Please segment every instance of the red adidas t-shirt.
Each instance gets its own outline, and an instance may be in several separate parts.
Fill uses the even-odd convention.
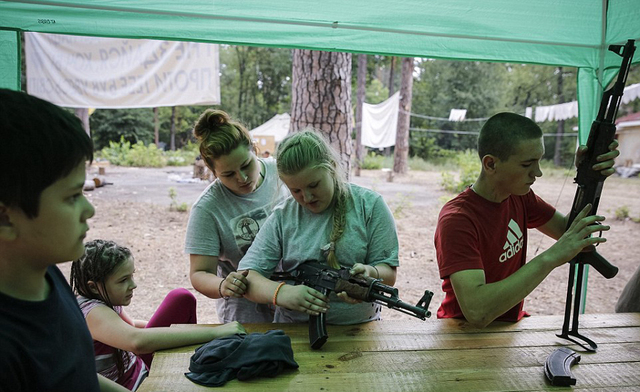
[[[437,312],[438,318],[464,318],[448,276],[456,272],[471,269],[483,269],[485,273],[486,283],[492,283],[507,278],[526,263],[527,229],[541,226],[548,222],[555,213],[555,209],[531,191],[523,196],[512,195],[501,203],[497,203],[486,200],[468,188],[444,206],[440,212],[434,240],[437,260],[445,298]],[[524,316],[523,301],[498,318],[498,320],[515,321],[519,320]]]

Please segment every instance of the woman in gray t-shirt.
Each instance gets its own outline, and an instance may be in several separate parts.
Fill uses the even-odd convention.
[[[278,146],[276,157],[279,176],[289,189],[293,197],[278,205],[267,220],[250,248],[240,262],[238,270],[250,270],[248,274],[249,287],[244,297],[259,303],[277,305],[275,322],[306,322],[308,316],[326,312],[328,322],[332,324],[352,324],[380,319],[380,306],[351,299],[344,293],[332,294],[328,297],[307,286],[282,284],[268,279],[280,263],[284,272],[290,272],[305,260],[317,260],[326,263],[334,268],[350,267],[352,275],[360,274],[382,279],[384,284],[391,285],[395,283],[398,260],[398,238],[392,214],[380,195],[372,191],[347,182],[344,178],[337,155],[318,133],[311,131],[303,131],[288,136]]]
[[[238,263],[252,242],[276,204],[287,196],[287,192],[278,179],[274,159],[260,159],[256,157],[251,137],[244,126],[231,120],[224,111],[208,109],[201,115],[194,128],[194,134],[199,140],[202,159],[216,177],[215,181],[203,191],[191,210],[186,236],[185,251],[190,255],[190,277],[193,288],[211,298],[219,299],[216,305],[219,321],[225,323],[236,321],[247,323],[273,322],[274,307],[256,304],[243,298],[248,283],[245,273],[237,272]]]

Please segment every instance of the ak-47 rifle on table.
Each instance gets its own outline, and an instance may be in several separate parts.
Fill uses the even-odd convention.
[[[339,269],[335,269],[315,261],[306,261],[290,273],[276,273],[270,278],[278,280],[291,280],[313,288],[328,296],[329,292],[345,292],[352,298],[380,304],[420,319],[425,320],[432,315],[428,309],[433,293],[427,290],[415,306],[399,300],[397,288],[383,284],[380,279],[362,276],[351,276],[349,268],[343,267]],[[320,349],[328,339],[326,327],[326,313],[321,313],[317,316],[309,316],[309,336],[310,344],[313,349]]]
[[[609,146],[614,140],[616,131],[615,120],[635,50],[634,40],[630,40],[624,45],[610,45],[609,50],[617,54],[623,58],[617,80],[611,88],[604,92],[600,108],[597,116],[591,127],[587,143],[587,149],[584,159],[579,163],[575,180],[577,187],[576,193],[570,213],[567,228],[571,225],[581,210],[588,204],[592,205],[590,215],[596,214],[606,176],[592,169],[593,165],[597,164],[597,157],[609,151]],[[578,332],[579,317],[585,264],[591,265],[602,275],[609,280],[618,273],[618,268],[612,265],[595,251],[578,253],[570,262],[569,276],[564,321],[562,331],[558,336],[578,344],[588,351],[595,352],[597,348],[596,343]],[[571,375],[569,367],[581,358],[570,349],[562,348],[553,352],[547,359],[545,366],[545,373],[553,385],[575,385],[576,379]]]

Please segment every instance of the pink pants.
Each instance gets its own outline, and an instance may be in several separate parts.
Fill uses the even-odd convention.
[[[187,290],[183,288],[178,288],[169,292],[147,324],[145,328],[164,327],[168,327],[172,324],[197,324],[196,305],[196,298]],[[140,356],[150,370],[153,354],[143,354]]]

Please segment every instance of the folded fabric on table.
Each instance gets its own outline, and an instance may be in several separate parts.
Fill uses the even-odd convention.
[[[190,360],[189,372],[184,374],[188,379],[195,383],[206,386],[223,386],[226,382],[235,378],[242,381],[262,376],[274,377],[287,368],[295,369],[300,366],[294,361],[290,338],[281,330],[272,330],[265,333],[253,333],[246,335],[235,335],[219,339],[215,339],[196,349]]]

